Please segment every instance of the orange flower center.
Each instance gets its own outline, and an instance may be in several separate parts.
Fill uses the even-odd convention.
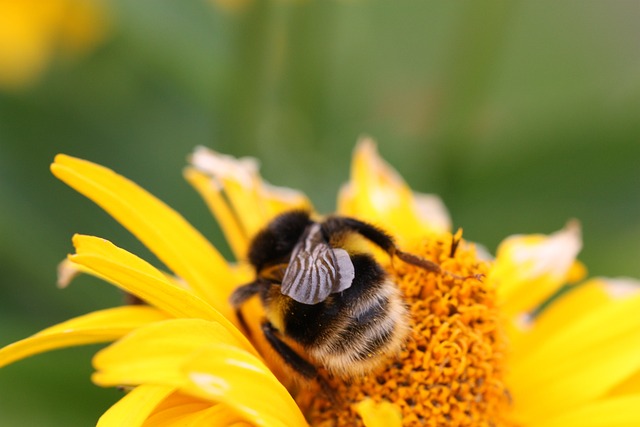
[[[375,402],[387,401],[393,403],[402,415],[403,425],[447,426],[452,425],[495,426],[514,425],[508,419],[511,404],[509,392],[503,381],[504,374],[506,341],[501,325],[494,287],[471,276],[487,274],[487,264],[477,259],[474,246],[461,241],[456,250],[451,250],[453,240],[451,235],[426,240],[414,248],[414,253],[437,262],[448,272],[467,279],[460,279],[447,274],[437,274],[397,261],[388,270],[402,291],[410,308],[412,332],[399,356],[391,356],[386,366],[375,373],[348,381],[335,378],[326,379],[335,388],[338,401],[333,403],[325,394],[313,389],[302,391],[298,398],[312,426],[346,426],[363,425],[353,405],[369,397]]]

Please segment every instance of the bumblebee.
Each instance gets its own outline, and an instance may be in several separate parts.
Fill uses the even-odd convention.
[[[240,308],[252,296],[258,294],[267,316],[260,325],[267,341],[290,367],[307,379],[318,378],[318,366],[322,366],[331,374],[346,378],[363,375],[375,369],[391,355],[399,351],[409,334],[409,312],[398,288],[382,267],[373,257],[368,241],[382,249],[391,256],[438,273],[441,267],[432,262],[399,250],[392,237],[377,227],[350,217],[330,216],[321,221],[314,221],[307,211],[289,211],[278,216],[254,238],[250,246],[248,258],[257,273],[255,281],[236,288],[230,299],[242,324],[246,327]],[[297,353],[288,342],[293,342],[303,349],[308,359]]]

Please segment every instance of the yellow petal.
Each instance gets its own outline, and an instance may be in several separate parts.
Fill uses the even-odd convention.
[[[605,395],[616,386],[635,374],[640,368],[640,318],[636,315],[640,310],[640,296],[637,291],[633,296],[619,300],[613,300],[583,315],[581,319],[568,325],[535,348],[530,348],[530,353],[513,360],[509,381],[512,385],[511,390],[519,412],[529,414],[533,419],[560,412],[558,411],[584,404]]]
[[[618,396],[629,395],[633,394],[636,395],[640,395],[640,368],[634,374],[629,376],[622,382],[618,384],[608,392],[608,396]]]
[[[57,284],[59,288],[65,288],[81,273],[88,273],[89,271],[82,266],[75,264],[67,258],[58,264],[57,273]]]
[[[103,239],[91,236],[76,235],[73,240],[78,254],[70,256],[71,261],[84,266],[124,290],[138,297],[152,305],[177,317],[198,318],[217,321],[223,325],[241,340],[247,342],[245,337],[234,327],[228,319],[206,302],[189,291],[174,285],[166,279],[165,275],[143,260]]]
[[[258,191],[261,181],[258,171],[258,163],[256,159],[247,157],[238,159],[231,156],[221,154],[203,147],[197,147],[190,160],[195,168],[210,175],[223,189],[232,209],[244,231],[245,236],[253,236],[266,224],[267,216]]]
[[[537,348],[563,328],[573,322],[581,319],[583,315],[598,307],[611,301],[611,296],[608,292],[606,282],[601,279],[594,279],[572,288],[556,299],[534,320],[525,318],[520,326],[521,330],[509,337],[512,352],[514,360],[523,360],[532,350]]]
[[[160,271],[136,256],[114,245],[106,240],[91,236],[75,235],[73,241],[77,254],[69,256],[69,260],[84,267],[94,274],[107,280],[122,289],[139,297],[150,304],[167,312],[177,317],[197,317],[211,319],[222,316],[215,309],[191,292],[178,287],[167,281]]]
[[[609,399],[586,405],[553,418],[536,424],[537,427],[632,427],[637,427],[640,423],[640,395],[633,395]]]
[[[368,427],[400,427],[402,424],[402,415],[399,408],[388,401],[384,401],[377,403],[369,398],[367,398],[354,405],[356,411],[362,419],[365,426]]]
[[[511,236],[501,243],[497,251],[495,263],[490,272],[487,280],[496,284],[503,311],[508,316],[532,310],[559,289],[571,276],[576,270],[571,268],[575,262],[575,258],[581,247],[580,227],[577,222],[571,221],[564,229],[550,235]]]
[[[276,216],[284,212],[292,210],[299,210],[312,211],[313,207],[308,198],[302,192],[289,188],[270,185],[263,180],[260,190],[260,195],[266,207],[267,215],[267,222]]]
[[[152,307],[136,306],[126,306],[98,311],[69,320],[44,330],[30,337],[14,343],[0,349],[0,367],[24,358],[47,351],[67,347],[113,341],[123,336],[133,330],[147,324],[167,319],[168,315]]]
[[[242,418],[227,405],[223,404],[207,402],[204,404],[199,400],[195,398],[191,398],[191,403],[175,406],[154,414],[150,417],[144,425],[144,427],[167,427],[182,426],[186,427],[191,426],[195,427],[200,426],[231,426],[243,422]]]
[[[245,259],[248,241],[274,217],[285,211],[295,209],[311,210],[311,204],[305,196],[296,190],[268,185],[260,176],[258,162],[253,158],[243,158],[237,159],[231,156],[221,154],[203,147],[197,147],[191,157],[192,169],[187,171],[187,177],[203,196],[214,213],[230,242],[238,259]]]
[[[119,427],[124,426],[131,427],[142,426],[145,421],[158,405],[172,393],[174,392],[174,388],[162,385],[142,385],[132,390],[104,413],[100,418],[97,424],[98,427]]]
[[[444,203],[440,197],[434,194],[427,194],[413,191],[412,195],[415,212],[420,224],[425,231],[433,230],[437,232],[448,232],[452,227],[450,215]]]
[[[178,391],[173,393],[156,406],[154,410],[147,419],[144,424],[145,427],[160,427],[180,425],[179,419],[192,413],[197,413],[212,408],[212,403],[208,401],[199,399],[182,393]]]
[[[308,426],[298,407],[286,389],[260,360],[243,350],[224,344],[215,344],[206,349],[184,367],[184,372],[191,381],[186,391],[197,396],[224,403],[233,408],[248,421],[257,426],[271,427],[280,426],[285,427]]]
[[[108,169],[90,162],[59,154],[50,168],[54,175],[99,205],[136,236],[163,262],[176,274],[185,280],[196,293],[218,308],[222,313],[229,314],[223,306],[234,287],[226,262],[210,243],[179,214],[134,183]]]
[[[104,2],[80,0],[58,0],[54,1],[26,0],[15,1],[9,0],[1,0],[0,5],[0,87],[11,89],[21,89],[34,82],[45,69],[60,48],[70,54],[82,53],[95,45],[105,36],[107,27]]]
[[[425,234],[448,231],[450,227],[449,217],[445,207],[436,196],[413,193],[400,175],[378,155],[375,143],[369,138],[361,138],[357,145],[353,156],[350,181],[341,189],[338,200],[338,212],[343,215],[364,218],[386,229],[402,241],[417,235],[424,237]]]
[[[176,392],[167,397],[162,403],[158,405],[154,411],[154,415],[155,414],[178,407],[200,405],[199,408],[209,407],[211,404],[211,402],[206,400],[202,400],[192,396],[176,391]]]
[[[94,382],[102,386],[125,385],[135,385],[149,383],[181,386],[185,379],[180,368],[194,353],[211,344],[222,343],[240,348],[244,351],[256,352],[243,336],[239,340],[234,333],[219,323],[197,319],[172,319],[161,322],[157,322],[136,330],[110,346],[97,353],[93,360],[94,367],[98,370],[93,377]]]
[[[583,280],[587,275],[587,270],[586,265],[579,261],[577,259],[571,266],[568,272],[566,277],[567,283],[571,284],[579,282]]]
[[[607,348],[600,347],[592,349],[581,357],[570,360],[558,365],[558,369],[552,369],[557,375],[549,375],[544,371],[551,365],[547,364],[536,366],[536,372],[543,374],[547,381],[536,379],[535,384],[523,384],[513,379],[508,382],[515,385],[510,389],[516,404],[514,410],[518,413],[527,414],[529,419],[536,421],[543,419],[550,415],[558,414],[571,408],[591,403],[600,397],[605,396],[610,389],[640,368],[640,362],[637,355],[640,354],[640,339],[636,337],[627,337],[626,342],[615,341],[607,344]]]
[[[78,255],[94,255],[100,257],[109,259],[115,264],[128,267],[133,270],[139,271],[153,279],[162,281],[166,278],[161,271],[152,266],[146,261],[123,249],[119,248],[107,240],[99,237],[79,234],[74,234],[72,241]],[[78,268],[84,268],[86,272],[96,272],[81,264]],[[74,260],[76,257],[72,255],[70,260]]]
[[[57,283],[58,287],[64,289],[80,274],[88,274],[103,280],[109,280],[95,271],[84,266],[73,262],[68,257],[66,259],[59,263],[57,271]],[[190,289],[184,281],[166,272],[161,272],[161,273],[165,279],[175,286],[186,289]],[[239,266],[233,266],[233,273],[236,278],[236,283],[246,283],[250,281],[245,274],[239,281],[238,276]]]
[[[100,1],[73,1],[67,2],[67,7],[65,19],[61,23],[61,41],[66,52],[76,55],[87,51],[101,41],[106,36],[109,24],[108,19],[108,13],[105,9],[106,4]]]
[[[33,81],[43,72],[53,53],[54,47],[52,42],[58,22],[63,14],[63,4],[59,2],[48,2],[40,4],[26,0],[22,1],[0,1],[0,86],[10,88],[23,88]]]
[[[220,185],[212,178],[194,168],[187,168],[185,171],[185,177],[200,194],[220,225],[225,237],[231,248],[236,259],[245,259],[247,255],[250,238],[246,233],[246,231],[221,193]]]
[[[531,372],[532,366],[540,366],[550,362],[557,362],[579,356],[600,346],[618,341],[620,337],[639,335],[640,327],[640,316],[635,315],[640,311],[640,291],[622,299],[611,299],[604,301],[597,307],[588,312],[582,313],[580,317],[567,325],[557,325],[558,330],[538,345],[528,348],[527,355],[513,362],[512,371],[517,372]],[[545,371],[553,370],[555,366],[549,366]],[[571,298],[571,294],[567,294],[566,298]]]

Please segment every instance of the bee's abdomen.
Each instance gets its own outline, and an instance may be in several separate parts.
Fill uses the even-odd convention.
[[[331,371],[339,375],[350,376],[363,374],[373,369],[389,357],[399,351],[408,333],[408,312],[398,290],[393,282],[386,278],[379,285],[377,292],[362,296],[346,310],[341,311],[339,318],[335,319],[334,327],[331,332],[321,340],[317,340],[307,350],[313,358],[319,360],[321,364]]]

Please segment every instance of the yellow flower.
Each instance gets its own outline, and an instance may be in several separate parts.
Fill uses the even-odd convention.
[[[64,53],[73,56],[83,53],[95,45],[105,37],[107,25],[104,7],[99,0],[0,0],[0,87],[12,89],[25,87],[36,80],[50,63],[55,52],[59,49]]]
[[[337,212],[377,224],[392,232],[403,249],[439,263],[445,273],[438,274],[380,256],[379,260],[401,289],[411,313],[411,335],[401,351],[376,372],[347,380],[320,373],[335,391],[333,400],[315,382],[300,384],[261,337],[258,326],[262,313],[259,301],[251,300],[242,310],[252,332],[251,341],[242,334],[227,299],[235,287],[253,280],[245,255],[253,235],[279,213],[296,208],[312,209],[307,198],[297,191],[269,186],[260,178],[256,160],[232,158],[198,147],[184,176],[200,193],[221,225],[237,260],[229,262],[177,213],[133,183],[105,168],[60,154],[51,167],[56,176],[101,206],[149,247],[171,273],[163,272],[102,238],[76,235],[72,240],[77,251],[61,265],[60,279],[64,285],[78,272],[96,275],[145,301],[146,305],[118,307],[91,313],[44,330],[0,350],[0,366],[51,349],[91,343],[116,341],[95,355],[93,381],[100,386],[123,386],[129,391],[98,420],[101,426],[246,425],[271,426],[389,426],[412,425],[524,426],[640,426],[640,334],[640,289],[634,280],[594,278],[579,284],[587,270],[575,259],[581,247],[580,227],[575,220],[553,235],[513,236],[502,242],[493,261],[479,256],[474,245],[449,231],[450,220],[439,198],[413,193],[399,175],[377,155],[374,143],[364,138],[355,149],[351,180],[340,193]]]

